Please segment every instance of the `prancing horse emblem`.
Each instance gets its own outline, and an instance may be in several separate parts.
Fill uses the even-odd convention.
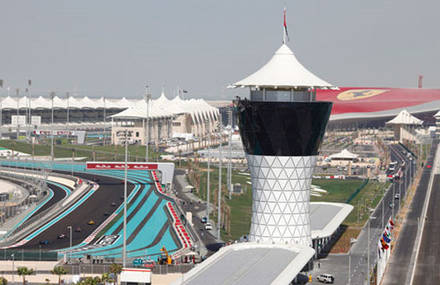
[[[390,90],[376,89],[353,89],[351,90],[347,90],[339,94],[338,93],[337,99],[341,100],[342,101],[352,100],[356,100],[368,98],[374,96],[376,96],[385,92],[389,91]]]

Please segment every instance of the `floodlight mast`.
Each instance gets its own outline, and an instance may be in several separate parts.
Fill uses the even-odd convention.
[[[149,128],[150,110],[150,103],[151,95],[149,90],[149,86],[147,84],[145,92],[144,99],[146,103],[146,124],[145,137],[146,143],[145,141],[146,147],[145,161],[148,162],[149,158],[149,140],[150,140],[149,136],[150,126]]]

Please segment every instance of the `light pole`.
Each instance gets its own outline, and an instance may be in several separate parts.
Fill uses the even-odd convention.
[[[126,129],[125,132],[125,157],[124,178],[124,210],[123,231],[123,268],[127,267],[126,266],[126,237],[127,217],[127,179],[128,165],[127,161],[128,157],[128,129]]]
[[[229,111],[229,121],[230,129],[228,137],[228,165],[227,172],[228,180],[227,178],[228,187],[228,191],[229,199],[231,199],[232,193],[232,147],[231,143],[232,137],[233,126],[232,125],[232,106]]]
[[[219,241],[220,239],[220,233],[221,213],[221,200],[222,180],[222,128],[221,115],[219,115],[219,132],[220,136],[219,153],[219,168],[218,187],[218,198],[217,225],[217,237]]]
[[[0,140],[2,137],[2,124],[3,126],[2,121],[2,103],[3,99],[1,96],[0,101]],[[4,81],[1,78],[0,81],[0,88],[3,88]],[[8,92],[8,97],[9,95],[9,87],[7,88]]]
[[[69,126],[70,120],[69,111],[70,107],[69,102],[70,94],[68,91],[66,94],[66,105],[67,103],[66,110],[66,124],[68,128]]]
[[[14,256],[15,258],[14,254],[11,254],[12,262],[12,283],[14,283],[14,275],[15,277],[14,270],[15,272],[14,263]]]
[[[371,220],[373,220],[377,218],[371,215],[368,221],[368,240],[367,257],[367,284],[370,284],[370,236]]]
[[[17,107],[16,114],[17,118],[16,119],[16,139],[18,142],[19,136],[19,90],[17,87],[16,91],[17,99],[17,104],[16,109]]]
[[[208,153],[207,173],[207,203],[206,210],[207,224],[209,221],[209,217],[210,199],[210,162],[211,158],[210,149],[210,140],[209,123],[207,119],[206,122],[208,130]]]
[[[50,94],[51,102],[51,128],[50,126],[51,132],[51,159],[53,162],[54,158],[54,122],[54,100],[55,92],[51,92]]]
[[[69,262],[71,257],[72,243],[72,226],[67,226],[67,227],[69,230],[69,245],[70,249],[69,252],[69,256],[68,260]]]
[[[149,87],[147,84],[146,89],[144,96],[144,99],[146,103],[146,128],[145,132],[146,148],[145,161],[148,162],[149,158],[149,134],[150,126],[149,128],[150,107],[150,103],[151,95],[149,91]]]
[[[106,142],[106,99],[104,96],[103,99],[104,106],[103,113],[103,124],[104,122],[103,129],[103,146],[105,146]]]
[[[32,114],[31,110],[32,106],[32,102],[31,86],[32,82],[29,78],[28,83],[28,89],[27,87],[28,95],[28,129],[28,138],[29,140],[31,136],[32,122],[32,118],[31,114]]]
[[[357,240],[353,238],[351,238],[350,241],[350,248],[348,253],[349,253],[348,270],[348,285],[351,285],[351,249],[353,244],[356,243]]]

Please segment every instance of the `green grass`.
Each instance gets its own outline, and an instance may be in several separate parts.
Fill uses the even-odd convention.
[[[74,157],[86,157],[87,160],[96,160],[119,161],[124,160],[125,154],[125,148],[122,146],[107,145],[103,146],[79,145],[71,144],[58,144],[54,146],[54,154],[56,158],[71,158],[74,150]],[[0,140],[0,147],[2,147],[25,153],[32,154],[32,144],[25,142],[10,140]],[[139,145],[131,145],[128,147],[129,157],[129,161],[143,161],[145,156],[145,146]],[[50,141],[48,141],[44,144],[34,144],[34,156],[50,156]],[[161,153],[155,152],[150,147],[149,154],[150,160],[156,160]]]
[[[323,189],[327,191],[327,193],[322,195],[321,197],[311,196],[311,201],[314,202],[320,201],[321,202],[338,202],[345,203],[352,193],[355,192],[358,187],[362,184],[362,180],[338,180],[318,179],[314,179],[311,184],[318,186]]]
[[[233,195],[230,201],[227,197],[225,200],[231,210],[231,226],[229,234],[222,230],[222,240],[237,239],[243,235],[249,233],[251,219],[252,197],[251,185],[247,183],[251,176],[241,175],[237,171],[233,171],[232,183],[241,183],[245,192],[241,195]],[[354,207],[354,209],[345,222],[347,225],[354,225],[363,224],[369,215],[367,208],[374,208],[380,200],[383,194],[385,183],[370,181],[351,202]],[[321,197],[310,196],[312,201],[338,202],[345,203],[348,198],[360,187],[363,182],[362,180],[336,180],[314,179],[312,184],[317,185],[328,192]],[[218,176],[218,168],[211,166],[210,179],[210,201],[213,203],[217,194]],[[207,170],[203,165],[201,172],[201,179],[198,194],[201,199],[206,200],[206,190]],[[223,184],[226,180],[226,171],[223,171],[222,180]],[[211,215],[212,219],[216,220],[216,212]],[[223,188],[223,196],[227,194]],[[358,217],[360,213],[360,218],[358,223]]]

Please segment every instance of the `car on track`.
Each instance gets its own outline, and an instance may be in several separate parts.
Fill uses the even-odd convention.
[[[155,267],[155,261],[151,260],[146,260],[145,262],[144,260],[143,267],[152,269],[153,268]]]
[[[75,232],[81,232],[81,228],[79,227],[78,226],[75,230]]]
[[[333,284],[334,282],[334,277],[330,274],[320,274],[319,276],[318,274],[317,280],[322,283],[326,283]]]
[[[49,241],[47,240],[40,240],[39,244],[42,245],[48,245],[49,243]]]
[[[203,223],[207,223],[207,217],[205,216],[204,215],[201,219],[202,224]]]
[[[62,239],[66,238],[66,235],[63,233],[59,235],[58,234],[57,239]]]
[[[88,225],[95,225],[95,221],[94,220],[90,220],[88,223]]]
[[[210,223],[206,223],[205,225],[205,229],[208,230],[212,230],[213,228],[211,224]]]
[[[400,194],[398,193],[396,193],[394,197],[396,199],[400,199]]]

